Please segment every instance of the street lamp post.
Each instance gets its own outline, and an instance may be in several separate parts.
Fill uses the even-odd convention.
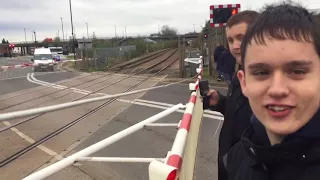
[[[26,28],[24,28],[25,41],[26,45],[27,43],[26,32]]]
[[[89,34],[88,27],[88,23],[86,23],[87,33],[87,37],[89,40]]]
[[[74,59],[75,60],[76,60],[75,47],[74,31],[73,23],[72,14],[72,9],[71,0],[69,0],[70,11],[71,25],[72,31],[73,45]]]
[[[63,20],[61,16],[60,20],[61,19],[62,33],[63,37],[63,41],[65,41],[64,33]]]
[[[36,39],[36,33],[33,29],[35,43],[37,42]]]

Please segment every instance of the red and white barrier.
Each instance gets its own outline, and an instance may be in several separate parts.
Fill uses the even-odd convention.
[[[189,179],[193,179],[193,171],[195,163],[195,159],[199,132],[203,111],[202,107],[202,103],[199,98],[200,95],[199,90],[199,83],[202,78],[203,68],[203,59],[201,55],[199,63],[199,67],[196,72],[199,74],[195,83],[190,83],[189,87],[192,92],[191,94],[183,116],[179,124],[179,128],[172,146],[171,150],[168,154],[166,159],[164,163],[160,162],[155,162],[150,163],[149,168],[149,180],[177,180],[178,178],[181,180]]]
[[[0,69],[6,69],[17,68],[21,68],[29,66],[33,66],[33,63],[23,63],[25,64],[14,65],[4,66],[0,66]]]
[[[0,69],[10,69],[17,68],[30,67],[32,66],[33,68],[34,64],[35,63],[26,63],[22,64],[14,65],[4,66],[0,66]],[[58,63],[71,62],[82,61],[82,59],[79,59],[75,60],[69,60],[57,61],[54,63]]]

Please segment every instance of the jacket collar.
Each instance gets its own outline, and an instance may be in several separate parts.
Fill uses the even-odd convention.
[[[320,131],[317,129],[320,129],[320,108],[317,113],[313,117],[305,126],[295,133],[288,136],[282,143],[271,146],[266,133],[265,129],[261,123],[253,116],[251,119],[251,125],[243,134],[241,142],[245,150],[250,157],[254,160],[256,164],[263,164],[268,165],[296,161],[304,159],[309,161],[320,160]]]

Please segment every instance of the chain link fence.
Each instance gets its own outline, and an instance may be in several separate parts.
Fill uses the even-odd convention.
[[[76,55],[77,59],[82,59],[82,61],[76,62],[76,68],[81,70],[88,71],[103,70],[110,66],[114,65],[116,63],[120,63],[127,60],[135,55],[136,51],[136,45],[129,45],[127,46],[110,47],[106,48],[97,48],[77,49],[76,51]]]

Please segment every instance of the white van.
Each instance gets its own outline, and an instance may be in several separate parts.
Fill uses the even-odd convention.
[[[32,59],[33,63],[34,72],[41,71],[45,71],[49,70],[54,71],[54,67],[55,61],[53,56],[50,50],[51,49],[45,48],[36,48],[34,51],[34,55]]]

